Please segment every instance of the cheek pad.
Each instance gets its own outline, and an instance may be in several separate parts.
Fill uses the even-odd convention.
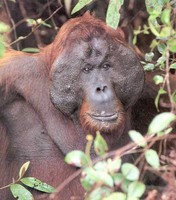
[[[142,67],[137,57],[131,50],[126,48],[126,47],[121,48],[122,52],[117,51],[112,58],[112,62],[115,63],[113,69],[111,76],[112,76],[112,81],[117,95],[124,105],[127,108],[134,105],[137,100],[140,96],[142,92],[144,85],[144,72]]]
[[[138,65],[130,69],[128,72],[124,73],[122,73],[119,77],[118,70],[117,72],[113,74],[113,79],[115,91],[117,95],[126,108],[133,106],[137,100],[140,96],[142,92],[144,85],[144,73],[141,66]]]
[[[67,114],[68,115],[72,114],[75,110],[79,108],[82,101],[82,95],[81,91],[82,91],[80,76],[80,71],[83,64],[83,61],[85,57],[85,53],[88,47],[88,43],[81,41],[81,42],[72,44],[73,45],[69,48],[65,48],[65,49],[58,57],[53,64],[50,74],[50,92],[51,100],[54,105],[58,109],[63,113]]]
[[[51,100],[55,107],[61,111],[63,113],[67,115],[71,115],[78,107],[79,103],[81,100],[79,77],[78,78],[79,73],[78,70],[75,69],[75,70],[71,67],[65,66],[61,72],[60,67],[53,69],[51,73],[50,88],[50,94]]]

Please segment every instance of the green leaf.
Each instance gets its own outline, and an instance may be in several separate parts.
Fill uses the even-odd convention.
[[[33,53],[37,53],[41,51],[37,48],[25,48],[21,50],[24,52]]]
[[[115,192],[111,193],[108,197],[103,198],[103,200],[126,200],[126,194],[125,194],[121,192]]]
[[[147,143],[144,137],[138,132],[134,130],[130,130],[129,133],[130,138],[135,142],[138,146],[145,147]]]
[[[6,24],[0,21],[0,34],[3,34],[10,31],[10,27]]]
[[[157,110],[159,110],[158,107],[159,99],[162,94],[166,94],[167,92],[162,88],[160,88],[157,95],[155,99],[155,105]]]
[[[149,27],[144,24],[143,29],[143,33],[145,34],[149,34],[149,30],[148,32]]]
[[[146,188],[144,184],[143,183],[138,181],[135,181],[131,183],[130,184],[128,188],[128,196],[130,197],[134,197],[138,198],[142,197],[142,196],[144,193]]]
[[[158,58],[156,66],[157,66],[164,65],[162,64],[166,61],[166,57],[164,56],[162,56]]]
[[[161,36],[160,35],[159,31],[160,33],[160,28],[155,17],[151,16],[149,16],[148,21],[149,26],[152,33],[157,37]]]
[[[108,159],[107,163],[108,161],[108,165],[107,168],[109,173],[112,174],[118,172],[121,166],[122,160],[120,158],[116,158],[112,160],[110,159]]]
[[[150,15],[156,16],[156,17],[160,15],[164,4],[164,1],[162,0],[145,0],[146,7],[147,11]]]
[[[40,18],[35,21],[37,22],[35,23],[40,24],[49,28],[51,28],[51,25],[47,23]]]
[[[153,79],[156,85],[161,84],[159,83],[163,83],[164,79],[163,77],[159,75],[155,75]]]
[[[104,200],[103,196],[104,197],[105,197],[109,196],[112,191],[112,190],[106,187],[99,187],[95,189],[94,187],[94,189],[91,193],[86,196],[85,200],[102,200],[103,199]]]
[[[127,193],[129,184],[132,182],[128,180],[127,180],[122,173],[117,173],[112,175],[114,181],[114,185],[118,188],[121,188],[123,192]]]
[[[20,169],[19,174],[19,180],[23,177],[29,166],[30,162],[29,160],[28,162],[24,163]]]
[[[65,160],[65,162],[71,165],[78,167],[82,167],[87,165],[89,160],[88,156],[83,152],[78,150],[73,150],[75,151],[72,151],[66,155]]]
[[[132,182],[128,180],[127,180],[122,173],[115,173],[117,174],[113,174],[112,177],[114,181],[114,184],[116,188],[121,188],[123,192],[127,193],[129,184]]]
[[[162,54],[166,51],[166,45],[162,43],[159,43],[157,47],[158,51]]]
[[[172,113],[168,112],[164,112],[160,114],[159,114],[156,116],[155,117],[150,124],[148,130],[148,134],[152,134],[161,132],[162,131],[167,128],[170,124],[172,122],[176,120],[176,116]]]
[[[41,181],[33,177],[25,177],[26,178],[22,178],[20,181],[25,185],[31,188],[33,188],[40,191],[47,193],[53,193],[55,190],[55,188],[45,183],[44,183]]]
[[[156,151],[152,149],[148,149],[145,153],[145,157],[148,164],[152,166],[153,168],[158,169],[160,166],[159,157]]]
[[[94,185],[97,181],[96,171],[92,168],[90,167],[88,167],[84,169],[81,175],[81,179],[79,180],[81,180],[81,184],[86,191],[87,191],[91,190]]]
[[[107,172],[103,171],[97,171],[92,168],[89,167],[85,169],[82,173],[81,179],[81,183],[84,189],[87,191],[91,190],[92,188],[95,184],[102,185],[102,184],[110,187],[113,187],[113,180],[112,178]]]
[[[171,38],[173,39],[170,39],[167,43],[169,47],[169,49],[172,53],[176,53],[176,38]]]
[[[93,1],[94,0],[79,0],[78,2],[73,9],[71,13],[72,14],[76,13],[77,12],[87,5]]]
[[[146,53],[145,56],[145,61],[150,62],[151,62],[154,56],[154,53],[152,52],[148,53]]]
[[[102,156],[108,151],[108,146],[106,142],[102,136],[101,135],[99,131],[96,132],[96,137],[94,143],[94,149],[97,155]]]
[[[131,181],[133,181],[138,180],[139,176],[139,170],[135,165],[128,163],[124,163],[121,168],[122,173],[125,177],[127,179]]]
[[[119,187],[121,184],[125,179],[124,175],[121,173],[117,173],[113,175],[112,175],[114,182],[115,186]]]
[[[107,171],[107,166],[108,166],[107,162],[103,161],[99,162],[98,162],[94,165],[94,169],[97,171]]]
[[[143,31],[141,31],[141,26],[138,26],[138,29],[134,30],[133,31],[134,35],[138,35],[139,34]]]
[[[114,182],[113,181],[112,177],[106,172],[102,171],[98,171],[96,172],[97,176],[97,180],[99,183],[100,184],[107,185],[105,186],[113,187]]]
[[[106,18],[106,24],[113,28],[113,29],[117,29],[119,22],[120,18],[120,14],[119,11],[121,7],[122,3],[123,5],[124,0],[110,0],[107,11]]]
[[[126,193],[127,193],[129,185],[130,185],[131,181],[127,179],[124,179],[121,184],[121,190]]]
[[[4,55],[5,51],[5,46],[1,38],[0,39],[0,57],[1,59]]]
[[[46,27],[51,28],[52,28],[52,26],[44,21],[43,20],[39,23]]]
[[[171,34],[171,27],[170,26],[166,26],[162,28],[158,37],[160,39],[168,39],[169,36],[170,38]]]
[[[169,8],[171,7],[167,8],[162,11],[161,18],[161,22],[166,25],[170,25],[170,18],[171,8]]]
[[[10,189],[12,193],[15,198],[18,198],[18,200],[34,200],[34,199],[32,195],[28,190],[21,185],[19,184],[12,184],[10,187]]]
[[[172,95],[172,98],[173,102],[176,102],[176,91],[174,91]]]
[[[146,65],[146,62],[142,61],[139,62],[143,65]]]
[[[155,39],[153,39],[150,45],[151,50],[153,50],[157,45],[158,47],[158,41]]]
[[[28,18],[30,19],[26,19],[27,25],[30,26],[36,26],[37,24],[36,20],[34,19]]]
[[[128,197],[128,195],[126,200],[141,200],[139,198],[133,197]]]
[[[173,62],[170,66],[170,69],[176,69],[176,62],[174,64]]]
[[[137,42],[137,38],[136,34],[133,38],[132,44],[135,45]]]
[[[146,71],[150,71],[154,70],[155,66],[153,63],[146,63],[148,64],[144,65],[144,70]]]

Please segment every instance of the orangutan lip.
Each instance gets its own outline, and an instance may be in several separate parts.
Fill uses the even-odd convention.
[[[96,120],[103,121],[101,122],[110,121],[115,121],[118,117],[117,113],[112,113],[114,114],[101,115],[93,114],[89,114],[91,118],[95,119]]]

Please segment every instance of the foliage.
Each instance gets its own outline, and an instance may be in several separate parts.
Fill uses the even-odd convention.
[[[26,20],[27,26],[32,28],[32,30],[34,30],[38,27],[42,25],[43,26],[48,27],[46,28],[51,28],[51,25],[47,23],[43,20],[41,18],[35,19],[29,18],[27,19]],[[23,52],[33,53],[37,53],[41,51],[37,48],[33,48],[30,47],[22,49]],[[20,40],[27,38],[22,36],[17,39]]]
[[[106,15],[106,24],[115,29],[117,28],[120,20],[120,15],[119,11],[121,7],[122,3],[123,5],[124,0],[110,0],[108,8]]]
[[[10,29],[9,26],[4,23],[0,21],[0,58],[3,57],[5,50],[5,35],[8,31],[9,32]]]
[[[71,13],[72,14],[76,13],[78,11],[84,7],[92,2],[92,0],[79,0],[75,7],[73,9]]]
[[[29,18],[29,19],[26,20],[28,26],[33,27],[39,25],[41,25],[45,26],[49,28],[51,28],[51,25],[47,23],[40,18],[37,19],[37,20]]]
[[[65,157],[65,161],[69,164],[71,164],[76,167],[82,167],[81,179],[80,179],[82,186],[86,192],[85,200],[114,200],[118,198],[120,199],[129,200],[133,199],[138,200],[142,197],[146,189],[146,185],[139,178],[141,173],[137,165],[127,162],[123,163],[122,159],[127,150],[133,153],[132,149],[138,149],[138,151],[142,152],[141,155],[145,155],[145,160],[152,169],[157,171],[162,170],[158,153],[150,147],[153,140],[159,137],[165,136],[169,133],[168,128],[173,121],[176,121],[176,116],[173,114],[168,112],[164,112],[159,114],[153,119],[149,125],[148,132],[146,136],[144,137],[138,132],[134,130],[129,131],[129,135],[134,143],[129,144],[122,148],[122,150],[117,150],[112,154],[107,153],[107,146],[106,142],[99,132],[96,133],[96,137],[93,144],[94,151],[96,152],[97,156],[102,156],[97,159],[91,161],[90,155],[91,147],[88,140],[87,146],[89,146],[89,152],[87,149],[86,151],[89,155],[81,151],[75,151],[71,152]],[[88,138],[92,138],[93,141],[93,136]],[[97,146],[99,150],[97,152]]]
[[[106,24],[114,29],[117,29],[119,22],[120,18],[120,14],[119,12],[121,7],[124,2],[124,0],[110,0],[109,3],[106,15]],[[93,0],[79,0],[75,7],[73,9],[71,13],[72,14],[73,14],[80,10],[87,5],[93,2]]]
[[[13,180],[13,183],[11,183],[8,185],[1,188],[0,189],[3,189],[9,187],[13,196],[19,200],[34,200],[32,193],[27,189],[23,186],[26,186],[33,189],[47,193],[52,193],[56,190],[53,187],[33,177],[27,177],[23,178],[24,175],[28,169],[30,164],[29,160],[28,162],[24,163],[20,169],[19,174],[19,176],[17,180]],[[23,183],[23,185],[20,184]]]
[[[41,51],[37,48],[25,48],[21,50],[24,52],[33,53],[37,53]]]
[[[160,73],[154,76],[153,80],[154,80],[155,84],[160,86],[157,97],[156,96],[155,103],[156,107],[159,111],[159,101],[162,94],[167,94],[170,102],[171,112],[176,113],[176,106],[175,95],[176,91],[172,91],[171,89],[169,76],[170,70],[176,70],[176,61],[175,57],[176,49],[176,37],[175,22],[176,18],[175,11],[176,4],[174,1],[166,0],[159,0],[161,1],[153,0],[145,0],[146,8],[149,14],[148,21],[148,25],[144,25],[143,28],[139,27],[138,30],[134,30],[134,40],[133,38],[134,45],[137,41],[137,36],[142,33],[147,34],[152,33],[154,37],[150,45],[151,51],[145,55],[145,61],[142,62],[146,71],[152,71],[155,69],[159,69]],[[155,60],[154,55],[159,52],[160,56]]]
[[[164,112],[160,114],[155,117],[150,124],[148,129],[148,133],[150,134],[159,133],[159,135],[162,135],[164,130],[166,130],[171,123],[172,121],[173,123],[176,119],[176,116],[172,113],[168,112]]]

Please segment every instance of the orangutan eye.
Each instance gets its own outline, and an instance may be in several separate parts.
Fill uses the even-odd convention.
[[[87,65],[81,70],[85,73],[89,73],[93,68],[93,66],[89,65]]]
[[[102,68],[105,70],[107,70],[111,67],[110,64],[106,63],[104,64],[103,64]]]

